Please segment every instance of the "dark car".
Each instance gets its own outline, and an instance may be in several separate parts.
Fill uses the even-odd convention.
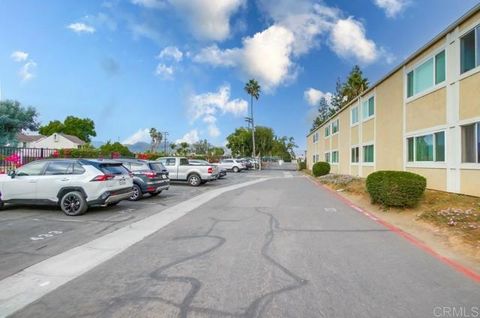
[[[136,201],[142,198],[145,193],[149,193],[151,196],[155,196],[159,194],[164,190],[168,190],[170,186],[168,171],[160,161],[151,161],[136,159],[118,159],[117,161],[121,162],[124,166],[132,172],[133,176],[133,193],[129,200]]]

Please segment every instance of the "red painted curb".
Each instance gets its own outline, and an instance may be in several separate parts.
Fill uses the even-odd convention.
[[[342,196],[335,191],[325,186],[316,180],[309,176],[309,180],[314,184],[322,189],[326,190],[333,194],[341,201],[373,221],[385,227],[394,233],[402,237],[418,248],[429,254],[476,282],[480,284],[480,274],[471,269],[470,269],[459,263],[440,254],[410,234],[391,224],[374,216],[371,212],[357,206],[350,200]]]

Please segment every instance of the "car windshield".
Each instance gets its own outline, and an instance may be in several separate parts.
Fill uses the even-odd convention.
[[[156,163],[151,163],[149,164],[151,169],[155,171],[161,172],[165,170],[166,170],[162,163],[160,162]]]
[[[119,175],[128,174],[129,172],[121,163],[115,164],[117,163],[113,163],[111,164],[101,164],[100,166],[102,171],[106,174]]]

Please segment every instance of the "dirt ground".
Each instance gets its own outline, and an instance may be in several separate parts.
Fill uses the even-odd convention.
[[[480,198],[430,190],[426,190],[424,196],[415,208],[392,208],[386,209],[378,205],[371,204],[369,196],[365,188],[365,179],[352,178],[344,176],[337,178],[319,178],[321,183],[345,197],[360,207],[370,212],[379,218],[394,225],[407,233],[412,235],[441,255],[456,261],[480,273]]]

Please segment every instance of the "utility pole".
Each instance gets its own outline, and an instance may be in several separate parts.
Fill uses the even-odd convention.
[[[167,136],[170,134],[166,131],[165,131],[163,132],[162,132],[164,139],[164,152],[166,156],[167,154]]]

